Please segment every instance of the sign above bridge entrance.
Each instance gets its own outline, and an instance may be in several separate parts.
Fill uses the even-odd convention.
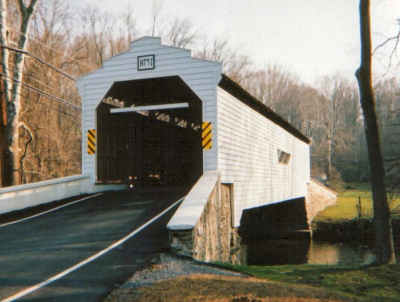
[[[155,69],[155,55],[151,54],[153,55],[149,55],[139,56],[137,58],[137,69],[138,71],[151,70]]]

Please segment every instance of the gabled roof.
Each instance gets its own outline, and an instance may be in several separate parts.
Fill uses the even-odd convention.
[[[238,84],[224,74],[221,74],[221,79],[218,85],[220,87],[247,105],[251,108],[264,116],[276,124],[283,128],[296,137],[306,143],[310,145],[310,139],[303,134],[296,128],[287,121],[249,93],[243,88]]]

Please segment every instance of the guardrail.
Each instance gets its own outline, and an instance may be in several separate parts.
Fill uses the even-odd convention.
[[[89,177],[85,176],[77,175],[33,183],[3,188],[0,188],[0,214],[14,211],[36,206],[50,202],[82,194],[88,192],[89,184]]]
[[[195,184],[190,191],[180,206],[176,211],[173,216],[170,220],[167,226],[168,230],[190,230],[194,228],[199,220],[206,206],[210,196],[215,187],[218,183],[219,175],[217,171],[206,171]]]

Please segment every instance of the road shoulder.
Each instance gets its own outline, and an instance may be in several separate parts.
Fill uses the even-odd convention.
[[[103,302],[118,302],[135,301],[140,302],[194,301],[199,302],[204,301],[223,302],[332,302],[353,301],[353,300],[320,288],[304,285],[296,285],[256,278],[203,263],[199,263],[192,260],[174,256],[170,254],[162,254],[157,258],[153,259],[151,263],[144,269],[135,273],[132,277],[119,288],[111,292]]]

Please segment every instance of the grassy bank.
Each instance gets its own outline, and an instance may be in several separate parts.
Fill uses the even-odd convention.
[[[313,238],[317,240],[327,241],[352,243],[356,245],[362,244],[373,248],[375,232],[372,220],[373,214],[372,195],[369,184],[361,183],[363,184],[346,184],[346,190],[338,193],[337,202],[334,206],[329,207],[317,215],[314,220],[312,226],[314,231]],[[392,220],[393,232],[397,250],[400,248],[400,197],[389,196],[389,201],[392,212]]]
[[[160,281],[151,285],[135,289],[126,289],[118,295],[122,298],[117,300],[115,295],[109,298],[106,302],[125,302],[129,301],[144,302],[168,302],[172,301],[181,302],[343,302],[358,301],[344,295],[306,285],[285,283],[246,277],[232,277],[212,275],[193,275],[185,277],[180,277],[172,279]]]
[[[373,214],[372,205],[372,193],[369,184],[362,183],[360,184],[347,184],[346,188],[343,192],[339,192],[336,205],[329,207],[320,213],[318,215],[314,220],[316,222],[340,222],[358,219],[361,214],[361,218],[372,218]],[[390,197],[390,204],[394,218],[400,218],[400,198],[398,195],[397,198]],[[358,209],[359,200],[362,208]]]
[[[225,264],[223,266],[245,273],[249,274],[254,277],[282,282],[290,285],[294,284],[299,285],[306,285],[325,290],[333,295],[345,297],[351,300],[358,301],[374,301],[391,302],[400,301],[400,265],[388,265],[376,267],[352,267],[334,266],[312,265],[261,266],[237,266]]]
[[[377,267],[355,267],[312,265],[256,266],[241,266],[226,264],[218,264],[218,266],[250,275],[250,277],[226,276],[211,274],[193,274],[172,278],[166,278],[137,286],[120,288],[111,294],[105,301],[110,302],[125,302],[129,301],[144,302],[165,302],[169,301],[198,302],[329,302],[396,302],[400,301],[400,265],[388,265]],[[158,265],[153,269],[158,269]]]
[[[319,288],[305,283],[287,282],[262,276],[260,278],[234,273],[231,269],[237,269],[247,272],[249,267],[238,267],[228,266],[230,271],[216,267],[221,265],[208,265],[192,261],[186,258],[176,257],[170,254],[161,254],[158,260],[153,258],[152,263],[141,271],[137,271],[122,287],[111,292],[103,302],[126,302],[130,301],[141,302],[168,302],[172,301],[187,302],[303,302],[345,302],[356,301],[350,295],[326,288]]]

